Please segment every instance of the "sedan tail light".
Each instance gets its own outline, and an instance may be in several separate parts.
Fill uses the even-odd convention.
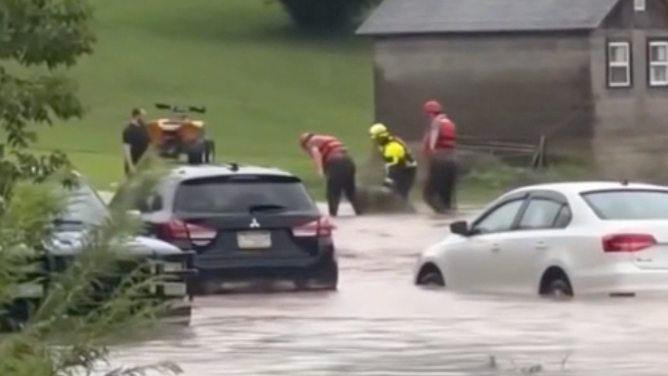
[[[635,252],[643,250],[657,244],[656,239],[651,234],[633,233],[620,233],[618,234],[613,234],[603,237],[602,242],[604,252]]]
[[[324,216],[316,220],[300,225],[293,228],[292,231],[293,236],[298,237],[331,237],[334,227],[329,220],[330,219]]]

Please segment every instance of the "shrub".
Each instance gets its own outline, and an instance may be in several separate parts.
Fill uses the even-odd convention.
[[[281,4],[295,25],[300,29],[311,31],[328,32],[346,30],[351,26],[355,24],[368,8],[379,1],[373,0],[279,0]]]

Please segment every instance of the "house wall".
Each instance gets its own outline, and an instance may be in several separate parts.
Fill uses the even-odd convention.
[[[592,54],[591,63],[593,91],[596,98],[593,147],[596,165],[603,176],[609,178],[625,178],[661,182],[668,178],[668,87],[655,88],[648,85],[648,40],[661,39],[668,41],[668,8],[663,1],[653,1],[647,0],[647,12],[635,13],[631,1],[621,2],[604,23],[604,29],[593,32],[591,39]],[[608,88],[607,79],[607,43],[611,41],[626,41],[631,43],[632,84],[631,88]]]
[[[458,125],[460,134],[494,140],[535,141],[543,134],[549,134],[552,150],[562,150],[566,147],[590,148],[592,112],[590,69],[590,43],[587,35],[570,33],[553,34],[467,35],[396,37],[377,37],[374,44],[375,114],[377,119],[390,125],[403,137],[413,140],[420,136],[426,123],[421,107],[424,101],[433,98],[440,100],[450,116]]]

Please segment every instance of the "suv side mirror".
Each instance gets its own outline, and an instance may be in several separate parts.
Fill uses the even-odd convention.
[[[452,223],[451,223],[449,227],[451,233],[456,234],[462,236],[468,236],[470,235],[470,231],[469,227],[468,222],[464,221],[456,221]]]

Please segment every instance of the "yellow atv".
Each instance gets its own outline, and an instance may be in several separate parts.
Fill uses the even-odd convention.
[[[178,160],[181,154],[185,154],[189,164],[194,164],[209,163],[213,162],[215,155],[215,144],[213,140],[207,138],[205,134],[205,123],[200,120],[194,120],[189,117],[190,113],[204,114],[207,110],[203,107],[187,106],[178,106],[161,103],[156,103],[155,108],[162,110],[167,110],[171,113],[169,117],[156,119],[149,121],[147,125],[148,132],[151,143],[158,149],[160,157],[171,159]]]

